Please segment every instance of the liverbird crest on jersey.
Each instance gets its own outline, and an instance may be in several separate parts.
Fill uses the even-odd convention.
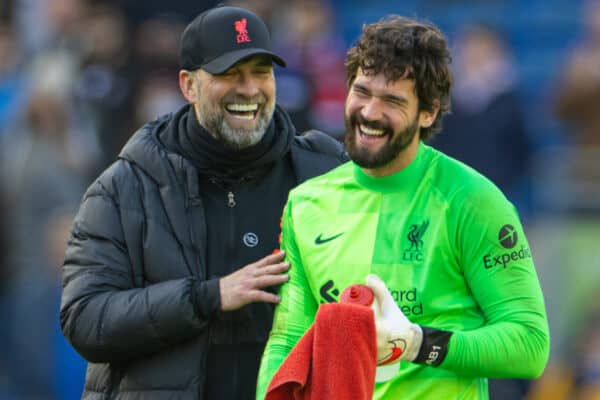
[[[430,220],[426,219],[419,224],[412,224],[409,229],[408,233],[406,237],[410,243],[410,247],[404,250],[402,257],[404,261],[419,262],[423,262],[423,253],[422,251],[424,243],[423,241],[423,237],[429,225],[429,221]]]

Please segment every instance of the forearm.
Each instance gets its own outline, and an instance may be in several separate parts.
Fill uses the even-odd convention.
[[[545,367],[549,354],[549,331],[543,296],[527,239],[514,207],[503,198],[492,191],[478,199],[466,202],[462,213],[455,213],[458,235],[457,252],[467,285],[477,305],[476,313],[480,313],[481,321],[472,320],[461,329],[456,329],[450,340],[447,357],[440,366],[466,375],[503,378],[531,378],[539,376]],[[511,238],[510,244],[500,239],[507,235]]]
[[[482,376],[492,378],[535,378],[540,376],[547,362],[549,354],[549,336],[547,328],[543,324],[537,326],[518,324],[511,322],[501,322],[471,331],[454,332],[451,336],[446,357],[439,367],[471,376]]]
[[[305,287],[296,283],[304,281],[300,277],[301,265],[291,269],[293,278],[281,287],[280,293],[283,300],[276,306],[273,326],[262,359],[258,378],[256,399],[263,399],[273,377],[287,356],[313,322],[317,307],[309,292],[305,291]]]
[[[125,360],[156,352],[199,334],[218,310],[219,300],[218,281],[198,281],[179,272],[179,278],[150,284],[144,274],[141,243],[143,220],[139,220],[135,214],[127,226],[134,225],[136,229],[125,229],[122,224],[123,214],[118,201],[103,186],[96,184],[87,194],[76,217],[66,251],[63,268],[63,289],[61,303],[61,324],[64,334],[78,352],[91,362],[108,362]],[[166,257],[159,262],[165,269],[174,268],[169,262],[184,262],[176,257]],[[125,232],[129,232],[130,242],[126,240]]]
[[[121,361],[157,352],[197,335],[207,324],[206,320],[199,319],[191,299],[193,279],[182,279],[157,284],[141,289],[115,290],[91,291],[84,293],[74,293],[74,289],[67,287],[65,289],[69,295],[63,297],[63,303],[61,309],[61,324],[65,335],[77,351],[90,362],[108,362]],[[75,281],[70,285],[77,286]]]
[[[285,336],[272,333],[267,346],[263,355],[258,376],[256,396],[257,400],[264,400],[269,385],[273,377],[292,349],[295,343],[291,343]]]
[[[269,385],[273,377],[291,350],[308,329],[313,322],[318,305],[311,293],[299,252],[297,248],[291,228],[292,224],[289,205],[284,212],[282,242],[282,249],[286,251],[286,260],[290,262],[291,266],[289,270],[289,280],[281,286],[279,294],[282,301],[275,307],[273,326],[262,359],[258,379],[256,400],[263,400],[266,394]]]

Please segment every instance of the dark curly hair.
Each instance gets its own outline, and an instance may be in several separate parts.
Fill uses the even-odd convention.
[[[361,37],[356,45],[348,50],[345,63],[348,87],[352,84],[360,67],[365,75],[376,75],[382,72],[388,81],[394,81],[403,78],[414,80],[416,93],[419,103],[419,111],[433,111],[438,103],[439,110],[435,120],[429,128],[421,128],[420,137],[425,141],[441,130],[443,116],[450,111],[450,92],[452,78],[449,66],[451,58],[446,39],[440,30],[432,25],[404,17],[393,15],[384,18],[377,22],[364,25]]]

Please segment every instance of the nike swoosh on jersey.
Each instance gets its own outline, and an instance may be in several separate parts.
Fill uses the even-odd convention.
[[[323,234],[319,234],[317,238],[315,240],[315,244],[318,245],[326,243],[335,239],[339,237],[345,233],[343,231],[342,233],[336,234],[336,235],[325,238],[321,238]]]

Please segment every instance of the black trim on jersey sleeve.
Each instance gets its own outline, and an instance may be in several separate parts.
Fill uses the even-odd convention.
[[[423,334],[423,341],[419,353],[413,362],[433,366],[437,366],[441,364],[447,355],[448,345],[452,332],[425,327],[421,327]]]

